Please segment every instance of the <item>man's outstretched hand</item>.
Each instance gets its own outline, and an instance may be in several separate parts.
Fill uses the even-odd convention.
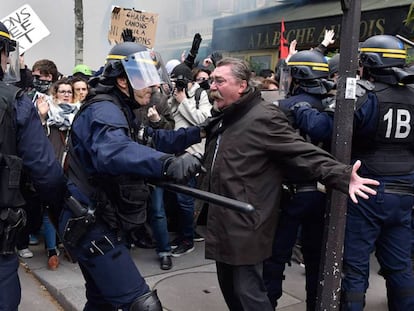
[[[376,191],[373,189],[367,186],[368,185],[378,186],[379,182],[373,179],[365,178],[360,177],[357,172],[361,165],[361,161],[358,160],[354,163],[351,175],[349,186],[349,194],[352,201],[356,204],[358,203],[357,196],[359,196],[364,199],[368,199],[369,198],[368,194],[372,195],[376,195]]]

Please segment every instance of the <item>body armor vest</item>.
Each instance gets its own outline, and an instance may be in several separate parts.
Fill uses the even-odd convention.
[[[20,180],[22,171],[23,163],[22,159],[17,156],[17,142],[16,135],[15,114],[13,104],[16,99],[21,93],[20,89],[11,85],[8,85],[0,81],[0,209],[18,207],[24,206],[25,202],[20,191]]]
[[[67,172],[68,176],[78,187],[82,192],[88,196],[96,212],[97,217],[101,219],[114,229],[121,229],[127,232],[132,231],[141,225],[146,222],[146,208],[149,195],[149,191],[148,187],[143,179],[134,175],[123,175],[117,176],[105,174],[99,174],[92,176],[86,172],[73,150],[72,142],[70,136],[69,145]],[[137,127],[131,120],[131,112],[120,101],[115,95],[103,94],[98,94],[82,105],[78,115],[90,105],[97,102],[109,101],[117,105],[124,114],[128,122],[128,134],[134,141],[138,142],[137,133]]]
[[[371,173],[377,175],[402,175],[409,174],[414,172],[414,105],[412,102],[414,95],[414,89],[407,86],[389,85],[381,83],[375,83],[375,87],[373,91],[378,99],[376,123],[372,125],[370,130],[364,131],[357,131],[353,139],[353,158],[361,159],[365,168]],[[357,110],[360,106],[357,101]]]

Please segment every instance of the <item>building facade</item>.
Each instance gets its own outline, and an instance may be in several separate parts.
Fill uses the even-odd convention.
[[[281,22],[283,17],[285,28],[285,38],[290,42],[295,39],[299,42],[296,49],[301,50],[315,47],[323,40],[325,29],[333,29],[336,34],[335,44],[329,48],[332,53],[339,49],[342,17],[341,1],[330,1],[302,3],[298,3],[288,2],[278,6],[273,6],[241,14],[214,19],[211,47],[214,50],[221,50],[226,54],[245,59],[250,62],[254,69],[274,68],[278,60],[281,31]],[[386,0],[361,0],[360,42],[371,36],[381,34],[399,34],[411,39],[413,35],[413,25],[406,23],[407,17],[410,13],[410,5],[414,2],[397,0],[390,1]]]

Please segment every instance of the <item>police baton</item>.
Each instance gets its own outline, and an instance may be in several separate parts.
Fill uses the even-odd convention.
[[[254,207],[250,204],[226,197],[198,189],[193,188],[184,185],[164,182],[152,182],[151,184],[161,187],[167,190],[188,195],[200,200],[204,201],[208,203],[212,203],[223,207],[237,211],[243,213],[250,213],[254,211]]]

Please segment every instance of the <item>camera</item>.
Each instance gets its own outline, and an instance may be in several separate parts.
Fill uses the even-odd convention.
[[[187,89],[189,80],[181,75],[174,79],[170,79],[175,83],[175,87],[178,91],[182,91],[186,89]]]

